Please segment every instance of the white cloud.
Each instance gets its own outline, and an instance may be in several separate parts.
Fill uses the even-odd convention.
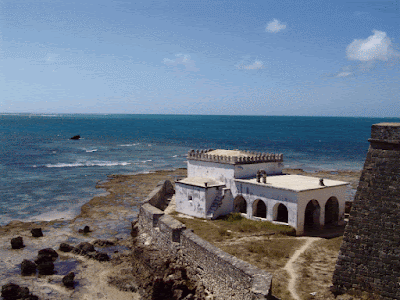
[[[265,68],[263,62],[259,60],[255,60],[254,63],[247,65],[243,64],[238,64],[237,67],[238,69],[242,69],[255,70]]]
[[[279,20],[275,19],[272,20],[274,21],[269,22],[266,27],[266,31],[274,33],[276,33],[286,28],[286,25],[282,24]]]
[[[347,58],[351,60],[356,60],[364,62],[376,61],[377,60],[386,61],[391,58],[395,56],[399,56],[399,53],[394,50],[391,46],[391,40],[384,31],[373,30],[373,34],[366,39],[355,39],[351,44],[347,46],[346,50],[347,54]]]
[[[336,77],[346,77],[352,75],[352,73],[350,72],[341,72],[337,74]]]
[[[163,61],[164,64],[171,66],[176,66],[181,65],[185,66],[186,70],[191,71],[197,71],[200,69],[196,68],[194,60],[191,60],[191,59],[190,55],[180,53],[175,55],[177,57],[174,59],[164,58]]]

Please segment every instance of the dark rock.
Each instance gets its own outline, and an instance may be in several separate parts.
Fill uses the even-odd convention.
[[[38,251],[38,257],[35,261],[36,264],[41,264],[39,263],[50,261],[52,262],[56,260],[58,256],[57,252],[51,248],[46,248]]]
[[[70,138],[72,140],[79,140],[81,138],[80,135],[76,135]]]
[[[76,254],[87,255],[88,252],[94,252],[95,250],[93,245],[87,242],[83,242],[78,245],[78,246],[74,248],[72,252]]]
[[[88,226],[84,226],[84,227],[83,229],[79,229],[78,232],[79,233],[87,234],[87,233],[91,232],[90,227]]]
[[[37,263],[37,267],[39,274],[40,275],[53,275],[54,273],[54,263],[51,261],[44,261],[38,264]]]
[[[107,240],[103,240],[99,239],[93,242],[93,245],[100,247],[104,247],[111,246],[115,245],[115,243],[111,241]]]
[[[133,238],[137,238],[137,237],[139,233],[139,228],[137,220],[131,223],[131,235]]]
[[[61,243],[59,247],[59,250],[63,252],[71,252],[74,248],[74,247],[66,243]]]
[[[2,286],[1,296],[2,296],[4,300],[15,300],[19,299],[28,300],[36,300],[40,299],[37,296],[30,294],[29,288],[25,287],[20,287],[20,286],[13,283],[9,283],[7,284]]]
[[[102,262],[103,261],[108,261],[110,260],[109,256],[105,253],[97,252],[95,256],[93,258],[98,261]]]
[[[26,276],[28,276],[36,273],[36,264],[34,262],[24,259],[22,263],[21,264],[21,275]]]
[[[62,281],[64,285],[64,286],[69,287],[73,287],[74,285],[74,279],[75,275],[74,272],[70,272],[65,276],[63,277]]]
[[[9,283],[7,284],[2,286],[1,296],[2,296],[4,300],[13,300],[18,298],[19,294],[20,287],[17,285],[13,283]]]
[[[55,261],[58,257],[58,254],[54,249],[50,248],[47,248],[39,250],[38,255],[46,255],[51,256]]]
[[[30,292],[28,288],[26,287],[20,287],[19,290],[19,298],[21,299],[25,299],[29,297],[30,296]]]
[[[41,237],[43,236],[42,229],[40,228],[33,228],[31,231],[32,236],[35,237]]]
[[[20,249],[24,247],[25,247],[23,243],[23,238],[19,236],[20,237],[12,238],[11,241],[11,245],[12,249]]]

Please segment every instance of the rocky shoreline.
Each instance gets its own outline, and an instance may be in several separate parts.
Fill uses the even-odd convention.
[[[136,220],[139,206],[147,196],[156,186],[159,181],[167,179],[174,180],[185,176],[186,169],[178,169],[173,171],[159,171],[147,174],[127,175],[111,175],[106,182],[99,183],[97,187],[105,189],[108,194],[96,197],[81,207],[81,213],[72,220],[55,220],[48,222],[24,222],[14,221],[0,228],[0,271],[0,285],[3,286],[10,282],[29,289],[29,293],[41,299],[141,299],[140,290],[142,295],[147,295],[142,299],[162,299],[156,297],[176,289],[175,299],[182,299],[189,295],[189,299],[205,299],[207,293],[201,287],[185,279],[184,266],[177,264],[173,258],[158,258],[156,249],[145,249],[136,245],[135,240],[131,235],[131,223]],[[21,276],[21,264],[24,260],[33,261],[38,259],[38,251],[46,248],[56,250],[58,257],[53,261],[54,271],[52,275],[39,275],[36,271],[33,275]],[[324,172],[306,173],[307,175],[350,181],[352,186],[355,187],[361,173],[348,171]],[[11,238],[22,237],[25,248],[11,249]],[[149,270],[145,273],[142,266],[131,259],[133,255],[140,257],[140,261],[148,261]],[[73,271],[73,286],[65,286],[62,279]],[[40,228],[44,236],[34,237],[30,231],[35,228]],[[286,170],[287,173],[296,174],[305,173],[301,170]],[[69,245],[72,251],[66,252],[60,250],[60,244],[64,250]],[[132,274],[148,274],[141,279]],[[171,287],[160,291],[160,286]],[[85,226],[89,226],[90,231],[84,231]]]

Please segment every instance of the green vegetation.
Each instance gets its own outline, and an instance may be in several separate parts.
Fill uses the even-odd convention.
[[[245,218],[239,213],[234,213],[212,221],[195,218],[182,218],[175,215],[173,216],[177,219],[193,230],[195,234],[210,242],[220,242],[223,240],[235,237],[254,235],[276,235],[274,234],[283,235],[295,235],[295,229],[289,226],[283,225],[279,225],[266,221],[256,221]]]

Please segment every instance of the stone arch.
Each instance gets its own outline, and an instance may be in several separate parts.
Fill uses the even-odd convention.
[[[253,202],[253,216],[262,218],[266,218],[267,216],[267,209],[266,205],[263,200],[258,199]]]
[[[320,206],[317,200],[310,200],[307,205],[305,210],[304,225],[305,229],[320,229]]]
[[[339,217],[339,203],[336,197],[333,196],[329,198],[325,205],[325,225],[337,225]]]
[[[239,195],[235,197],[234,202],[234,212],[245,213],[246,215],[247,211],[247,202],[244,198],[243,196]]]
[[[274,208],[274,221],[285,222],[283,223],[288,223],[288,210],[286,206],[284,204],[280,203],[278,204],[276,204]]]

